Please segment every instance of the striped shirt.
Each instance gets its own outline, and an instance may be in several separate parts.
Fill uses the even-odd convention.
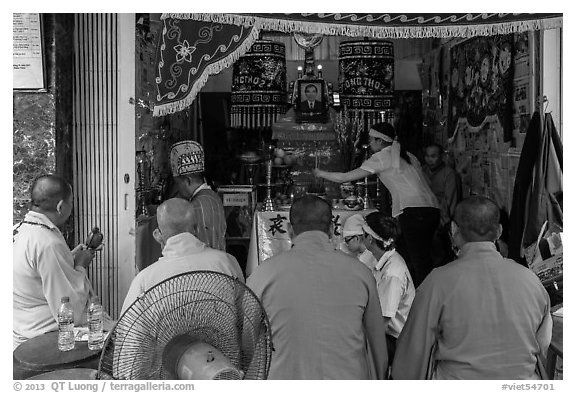
[[[203,242],[209,247],[220,250],[225,251],[226,247],[225,239],[226,227],[226,220],[223,205],[219,196],[205,183],[195,191],[190,201],[194,208],[199,210],[199,221],[201,224],[198,228],[197,238]]]

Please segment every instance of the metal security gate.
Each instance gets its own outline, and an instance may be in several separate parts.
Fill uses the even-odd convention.
[[[74,120],[73,151],[74,157],[75,225],[76,243],[84,241],[93,226],[98,226],[104,234],[104,248],[96,256],[89,269],[89,277],[106,310],[116,319],[129,285],[135,273],[134,264],[134,239],[133,235],[134,219],[134,136],[135,132],[134,107],[128,103],[134,91],[134,53],[135,39],[133,14],[76,14],[74,40],[75,44],[74,79]]]

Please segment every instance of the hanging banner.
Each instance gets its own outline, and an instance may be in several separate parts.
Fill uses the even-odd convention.
[[[183,110],[190,105],[209,77],[234,63],[238,58],[247,52],[263,30],[291,33],[295,32],[356,37],[366,37],[374,39],[391,38],[469,37],[492,35],[562,27],[562,13],[537,14],[515,13],[439,14],[361,14],[327,13],[241,14],[207,13],[176,13],[162,15],[164,27],[156,55],[156,99],[153,116],[161,116]]]
[[[286,70],[285,47],[283,43],[264,40],[257,40],[248,51],[234,63],[233,70],[231,105],[231,127],[248,129],[261,128],[270,128],[277,119],[279,115],[284,113],[286,108]]]
[[[451,50],[450,110],[448,120],[450,133],[454,132],[459,119],[465,118],[472,127],[476,127],[483,123],[488,116],[497,115],[503,130],[503,139],[505,143],[512,139],[513,119],[513,97],[512,84],[514,67],[513,66],[513,34],[487,37],[477,37],[455,46]]]
[[[259,32],[251,27],[228,25],[212,22],[186,21],[169,18],[163,20],[164,27],[157,50],[156,61],[156,100],[153,112],[153,116],[162,116],[182,110],[189,106],[206,82],[209,76],[216,74],[230,66],[251,47],[256,40]]]
[[[340,97],[342,106],[347,109],[380,110],[389,109],[393,107],[394,84],[394,49],[392,41],[358,41],[356,42],[341,42],[339,48],[340,90]]]
[[[243,14],[223,13],[184,13],[182,14],[164,14],[163,17],[189,19],[255,27],[271,31],[294,32],[376,38],[401,38],[462,37],[484,36],[561,27],[563,13],[429,13],[425,14],[411,13],[258,13]]]

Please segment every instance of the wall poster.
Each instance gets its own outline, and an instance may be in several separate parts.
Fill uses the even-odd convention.
[[[477,127],[484,121],[487,116],[497,115],[503,131],[503,139],[506,143],[512,139],[512,92],[512,84],[514,67],[513,56],[514,47],[513,34],[484,37],[475,37],[453,47],[450,52],[451,64],[449,129],[453,134],[460,119],[465,118],[472,127]]]
[[[42,22],[40,13],[13,13],[13,89],[19,89],[34,90],[45,89],[45,76],[42,37]]]
[[[523,140],[520,135],[526,133],[531,116],[533,112],[533,104],[534,100],[533,93],[533,76],[531,70],[531,56],[530,52],[533,45],[530,44],[531,40],[528,32],[515,34],[514,74],[513,91],[513,129],[515,138],[521,138],[521,140],[517,141],[516,146],[521,147]]]

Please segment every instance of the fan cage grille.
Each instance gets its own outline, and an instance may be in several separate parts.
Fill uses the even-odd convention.
[[[217,374],[214,378],[214,380],[241,380],[242,378],[242,374],[237,370],[226,370]]]
[[[256,295],[244,284],[231,276],[211,271],[196,271],[181,274],[159,283],[137,299],[121,317],[105,343],[100,359],[98,378],[128,379],[135,380],[178,379],[165,363],[164,350],[169,342],[175,337],[186,335],[192,340],[204,342],[213,346],[225,355],[239,372],[234,377],[231,373],[224,373],[216,379],[236,379],[243,374],[243,379],[266,379],[269,370],[272,346],[269,321]]]

